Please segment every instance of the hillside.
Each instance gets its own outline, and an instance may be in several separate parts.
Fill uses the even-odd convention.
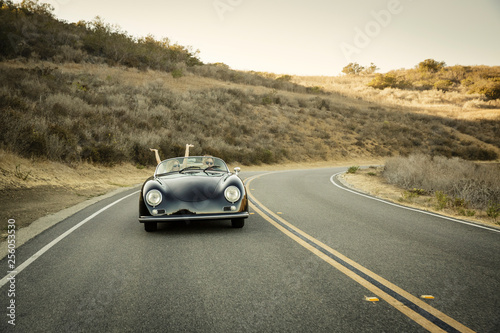
[[[108,165],[129,162],[138,165],[153,165],[154,159],[148,147],[158,147],[163,158],[182,154],[185,143],[195,144],[193,153],[218,155],[230,162],[249,164],[292,162],[306,160],[329,160],[350,157],[382,157],[417,152],[476,160],[492,160],[497,159],[500,145],[499,117],[452,117],[419,109],[419,105],[396,103],[382,91],[371,88],[375,97],[357,94],[352,85],[341,83],[346,77],[332,78],[329,82],[341,82],[337,85],[315,84],[287,76],[235,71],[222,64],[202,64],[191,49],[170,43],[167,38],[159,42],[150,37],[136,39],[96,18],[93,22],[66,23],[53,18],[48,6],[33,0],[17,6],[8,1],[1,1],[1,23],[0,104],[2,119],[0,130],[1,148],[26,157],[39,157],[70,164],[86,162]]]
[[[297,77],[292,81],[308,86],[320,86],[329,91],[340,92],[346,96],[358,98],[384,104],[389,104],[413,107],[416,112],[421,112],[454,118],[473,119],[494,119],[500,117],[500,66],[463,66],[459,65],[449,66],[433,59],[427,59],[417,64],[414,68],[394,70],[384,74],[374,73],[377,67],[373,64],[368,69],[354,62],[344,67],[343,71],[346,75],[335,77]]]
[[[453,119],[415,112],[410,108],[363,101],[335,94],[317,94],[292,92],[207,78],[190,73],[178,78],[161,71],[142,71],[105,65],[65,63],[58,64],[36,61],[5,61],[0,64],[0,95],[3,118],[0,134],[3,147],[26,157],[43,156],[52,160],[70,163],[86,161],[108,165],[124,162],[146,165],[154,163],[149,147],[159,147],[164,157],[182,154],[185,143],[195,144],[193,153],[218,155],[231,162],[236,161],[246,164],[273,163],[288,161],[336,159],[349,156],[370,156],[377,157],[420,152],[480,160],[496,159],[499,145],[498,119]]]

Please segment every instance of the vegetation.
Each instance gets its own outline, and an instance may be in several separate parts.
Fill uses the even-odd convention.
[[[479,164],[457,158],[450,159],[440,156],[431,157],[423,154],[413,154],[407,157],[395,157],[388,160],[385,166],[383,175],[388,182],[402,187],[408,190],[403,197],[408,198],[412,195],[422,195],[431,192],[435,197],[436,209],[441,210],[447,208],[452,208],[466,216],[473,216],[475,213],[474,209],[481,209],[486,211],[489,216],[496,219],[500,204],[500,164]]]
[[[352,174],[356,173],[359,169],[359,166],[352,166],[348,168],[347,173],[352,173]]]
[[[182,154],[186,143],[194,144],[193,154],[215,154],[228,161],[249,164],[272,163],[287,161],[322,160],[361,156],[373,157],[411,154],[415,152],[478,160],[495,160],[500,146],[500,127],[497,119],[472,120],[447,118],[415,112],[411,109],[354,99],[330,91],[320,84],[306,86],[298,83],[289,75],[236,71],[221,63],[203,64],[190,49],[171,43],[166,38],[159,41],[150,36],[137,39],[97,18],[92,22],[67,23],[56,20],[51,14],[50,6],[31,0],[24,1],[19,5],[0,0],[0,109],[2,113],[0,128],[0,147],[26,157],[42,157],[71,164],[83,161],[111,165],[128,161],[142,166],[156,163],[148,147],[159,147],[162,158]],[[470,87],[478,83],[471,80]]]
[[[151,36],[137,39],[122,31],[120,27],[107,24],[97,16],[92,22],[81,21],[77,23],[69,23],[57,20],[53,16],[51,6],[34,0],[23,0],[18,6],[10,1],[0,0],[0,57],[7,59],[18,57],[34,58],[56,62],[75,62],[106,63],[110,65],[119,65],[144,69],[156,69],[171,72],[181,64],[187,66],[202,64],[197,57],[197,52],[193,52],[188,48],[170,42],[167,38],[156,40]]]
[[[444,62],[439,62],[432,59],[427,59],[420,63],[413,69],[392,71],[385,74],[377,74],[368,84],[368,86],[379,89],[392,88],[415,90],[429,90],[433,89],[448,92],[460,92],[470,94],[481,94],[485,100],[494,100],[500,98],[500,67],[476,66],[455,66],[447,67]]]
[[[364,67],[356,63],[349,63],[348,65],[344,67],[342,71],[344,74],[351,75],[368,74],[372,74],[378,69],[375,64],[371,63],[371,65],[367,68]]]
[[[403,89],[409,86],[409,83],[403,78],[398,76],[393,73],[388,73],[386,74],[376,74],[374,78],[368,84],[368,86],[378,89],[393,88]]]

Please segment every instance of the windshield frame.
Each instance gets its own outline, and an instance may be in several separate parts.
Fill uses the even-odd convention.
[[[201,172],[206,173],[210,172],[223,173],[230,173],[229,169],[224,161],[219,158],[211,156],[191,156],[187,157],[177,157],[164,160],[157,165],[154,175],[156,177],[162,175],[181,173],[185,174],[188,173],[197,173]],[[209,164],[213,161],[213,165]]]

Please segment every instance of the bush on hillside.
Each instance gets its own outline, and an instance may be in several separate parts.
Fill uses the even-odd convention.
[[[403,89],[408,87],[409,83],[403,78],[398,76],[394,73],[389,73],[385,74],[376,74],[374,78],[366,85],[376,89],[395,88]]]
[[[393,71],[386,74],[378,74],[366,85],[378,89],[392,88],[397,89],[430,90],[433,89],[445,92],[456,92],[483,95],[485,101],[500,99],[500,66],[493,67],[485,66],[453,66],[447,67],[444,62],[439,62],[432,59],[427,59],[421,62],[413,69]]]
[[[374,63],[371,63],[370,66],[366,68],[362,66],[357,63],[349,63],[348,65],[343,68],[342,73],[349,75],[369,74],[373,74],[378,68],[377,67]]]
[[[415,154],[407,157],[395,157],[388,160],[385,165],[383,175],[389,183],[398,185],[406,189],[410,190],[415,188],[424,190],[430,193],[435,193],[439,192],[452,198],[468,203],[477,208],[486,209],[490,206],[492,202],[500,204],[500,166],[496,165],[482,164],[477,164],[457,158],[447,158],[440,156],[432,156],[421,154]]]
[[[449,80],[438,80],[440,81],[436,81],[433,86],[435,89],[445,91],[449,91],[453,85],[453,82]]]
[[[446,66],[445,62],[439,62],[433,59],[427,59],[417,64],[417,69],[422,72],[429,72],[433,73],[437,72],[441,70]]]
[[[118,26],[105,23],[101,18],[97,17],[91,22],[68,23],[55,19],[52,13],[53,7],[35,0],[26,0],[18,4],[14,4],[10,1],[0,0],[0,57],[8,59],[19,57],[28,58],[32,57],[57,62],[66,61],[83,62],[105,62],[111,65],[119,65],[144,69],[148,68],[167,71],[173,71],[179,63],[189,66],[200,65],[201,61],[197,57],[198,51],[194,52],[187,48],[177,44],[173,44],[166,38],[157,41],[151,36],[137,39],[129,35]]]
[[[484,79],[473,83],[469,85],[469,93],[474,94],[472,93],[477,93],[481,94],[485,96],[487,100],[492,100],[500,98],[500,77],[492,79]]]

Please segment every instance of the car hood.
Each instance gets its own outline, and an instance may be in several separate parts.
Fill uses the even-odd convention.
[[[199,174],[195,175],[181,175],[183,174],[172,177],[162,177],[160,181],[165,187],[167,192],[179,200],[190,202],[196,202],[214,198],[219,195],[220,190],[218,190],[219,184],[227,178],[227,174],[219,175],[203,175]]]

